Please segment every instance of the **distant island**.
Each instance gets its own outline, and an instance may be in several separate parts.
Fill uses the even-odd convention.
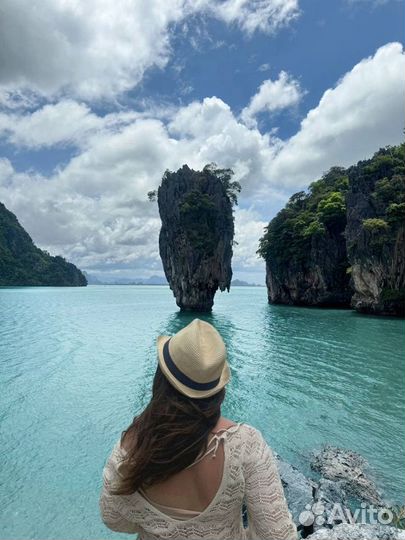
[[[47,252],[36,247],[30,236],[19,223],[17,217],[0,202],[0,286],[87,286],[86,276],[74,264],[67,262],[62,256],[52,256]]]
[[[167,286],[168,283],[165,277],[154,275],[147,278],[127,278],[105,279],[101,279],[94,275],[84,271],[87,281],[89,285],[163,285]]]
[[[256,287],[262,287],[266,286],[264,284],[250,283],[243,280],[235,279],[231,281],[231,286],[237,286]]]
[[[101,279],[96,276],[85,271],[83,271],[87,279],[88,285],[151,285],[168,286],[168,283],[165,277],[154,275],[147,278],[119,278],[112,280]],[[242,280],[236,279],[231,282],[231,286],[263,287],[266,285],[262,285],[253,283],[249,283]]]

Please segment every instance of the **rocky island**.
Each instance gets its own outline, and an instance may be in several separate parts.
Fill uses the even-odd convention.
[[[53,256],[35,246],[31,238],[18,221],[16,216],[0,202],[0,286],[87,286],[86,276],[75,266],[59,256]]]
[[[345,195],[348,189],[348,179],[344,169],[335,167],[320,179],[310,185],[308,192],[301,191],[292,196],[287,204],[269,224],[264,235],[260,241],[259,251],[266,261],[266,280],[269,302],[296,305],[334,307],[349,307],[351,295],[349,285],[350,277],[347,273],[348,264],[344,235],[346,219]]]
[[[405,286],[405,255],[404,251],[405,229],[405,183],[404,144],[398,146],[381,149],[370,159],[348,168],[334,167],[320,179],[310,184],[308,190],[296,193],[269,224],[260,242],[258,253],[266,260],[266,280],[269,302],[284,304],[326,307],[352,307],[360,312],[387,315],[404,316]]]
[[[220,169],[211,163],[201,171],[195,171],[185,165],[176,172],[166,171],[157,192],[148,193],[150,199],[157,198],[162,225],[159,238],[159,249],[166,277],[173,292],[178,306],[183,310],[202,311],[210,311],[213,305],[215,293],[218,289],[229,291],[232,275],[231,263],[234,232],[233,205],[237,203],[237,195],[240,191],[240,184],[231,180],[233,173],[230,169]]]

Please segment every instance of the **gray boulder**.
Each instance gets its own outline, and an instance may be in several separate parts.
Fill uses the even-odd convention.
[[[326,528],[322,528],[306,538],[312,540],[405,540],[405,531],[392,527],[380,525],[354,524],[341,524],[330,529]]]
[[[326,446],[311,460],[311,468],[319,473],[324,478],[335,482],[339,482],[338,489],[344,491],[347,496],[351,496],[363,501],[379,506],[383,504],[381,496],[372,480],[366,475],[365,470],[367,466],[366,460],[361,456],[355,452],[330,446]]]
[[[311,507],[315,501],[314,500],[314,494],[317,484],[303,475],[301,472],[290,464],[280,459],[277,455],[277,463],[280,476],[290,511],[297,526],[300,526],[299,517],[306,506]]]

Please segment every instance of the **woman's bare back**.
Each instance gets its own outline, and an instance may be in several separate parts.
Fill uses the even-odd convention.
[[[200,512],[207,508],[215,496],[221,484],[224,466],[224,454],[223,441],[221,441],[215,456],[211,453],[206,456],[200,461],[191,467],[183,470],[164,481],[144,489],[144,492],[150,501],[161,505],[188,510]],[[220,431],[231,427],[236,424],[222,416],[213,430],[211,436]],[[123,445],[125,449],[125,439]]]

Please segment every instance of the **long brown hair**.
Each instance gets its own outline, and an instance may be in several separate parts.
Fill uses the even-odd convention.
[[[154,378],[151,401],[142,413],[134,419],[130,426],[122,433],[121,445],[125,438],[126,459],[121,463],[119,483],[111,491],[115,494],[127,495],[135,492],[140,488],[150,486],[165,480],[190,465],[207,448],[208,436],[218,422],[221,412],[221,405],[225,396],[224,388],[216,394],[207,398],[199,399],[192,399],[180,393],[167,380],[158,365]]]

